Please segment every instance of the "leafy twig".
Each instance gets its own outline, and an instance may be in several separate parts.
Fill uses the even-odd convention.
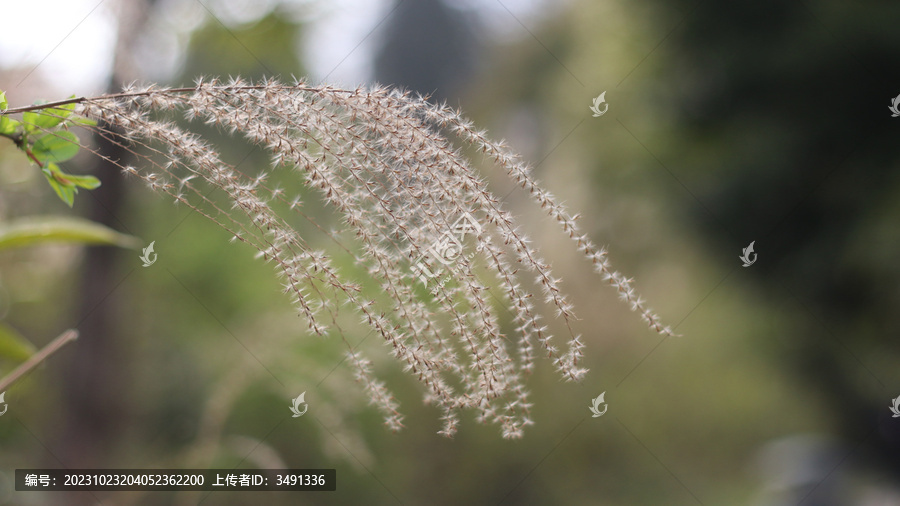
[[[71,207],[78,188],[94,189],[100,185],[100,181],[92,176],[78,176],[65,173],[57,164],[76,156],[81,146],[78,137],[67,130],[70,125],[94,126],[94,121],[72,115],[77,103],[74,98],[52,104],[40,103],[30,107],[20,108],[12,112],[23,112],[23,120],[19,121],[8,117],[7,101],[4,92],[0,91],[0,137],[7,137],[35,164],[39,167],[58,196]]]

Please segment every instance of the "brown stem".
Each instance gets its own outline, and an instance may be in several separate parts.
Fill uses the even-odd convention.
[[[70,329],[64,332],[27,360],[6,376],[0,382],[0,392],[4,391],[12,384],[63,346],[78,337],[78,330]]]
[[[198,91],[197,87],[183,88],[157,89],[138,92],[125,92],[121,93],[104,95],[97,97],[78,97],[36,105],[7,109],[0,112],[0,116],[9,114],[27,112],[37,110],[41,110],[71,104],[79,104],[89,100],[100,98],[106,99],[115,98],[126,98],[143,96],[147,96],[153,93],[188,93]],[[227,85],[214,86],[219,89],[240,90],[256,90],[271,89],[272,85],[229,86]],[[316,88],[299,87],[280,85],[279,88],[291,88],[302,91],[321,91]],[[353,93],[353,90],[333,89],[329,91],[335,92]]]
[[[0,136],[5,137],[13,141],[16,146],[21,150],[25,152],[28,157],[37,164],[39,168],[43,168],[45,166],[41,163],[27,146],[23,135],[16,135],[0,134]],[[7,112],[5,111],[0,111],[0,113]]]
[[[28,157],[37,164],[39,168],[43,168],[43,164],[38,160],[31,150],[26,148],[25,150],[24,150]]]

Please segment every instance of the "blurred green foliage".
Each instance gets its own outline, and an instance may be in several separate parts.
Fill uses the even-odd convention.
[[[175,206],[137,185],[129,188],[127,230],[156,243],[159,261],[144,270],[133,253],[115,268],[123,280],[114,295],[131,368],[121,391],[129,425],[107,467],[333,467],[338,469],[338,492],[303,495],[308,504],[753,504],[762,486],[753,466],[766,441],[798,433],[824,433],[853,442],[890,396],[871,377],[896,384],[896,320],[888,317],[896,299],[897,161],[883,122],[859,111],[882,110],[891,94],[870,72],[898,50],[889,17],[825,2],[777,5],[773,2],[691,6],[677,2],[592,2],[583,0],[529,26],[533,34],[485,50],[483,72],[459,104],[495,137],[505,137],[536,164],[535,173],[582,218],[581,224],[625,272],[634,273],[638,289],[682,337],[663,341],[644,326],[576,255],[501,176],[484,174],[544,253],[572,295],[587,350],[588,379],[581,385],[563,383],[544,360],[531,379],[534,424],[520,441],[502,441],[494,427],[481,427],[465,417],[456,440],[440,438],[437,410],[420,404],[422,393],[370,334],[347,336],[368,348],[406,414],[404,432],[388,434],[341,362],[346,343],[307,336],[269,265],[252,259],[254,251],[191,209]],[[199,75],[304,75],[294,49],[302,28],[273,13],[250,25],[227,28],[211,20],[193,34],[184,70],[174,84],[186,84]],[[37,467],[51,460],[27,434],[53,434],[54,385],[40,376],[10,402],[29,430],[0,422],[0,467]],[[250,176],[269,167],[265,155],[211,128],[200,129]],[[216,494],[215,504],[295,504],[296,494]],[[12,319],[26,329],[69,322],[65,309],[46,316],[32,309]],[[339,226],[297,183],[308,218],[325,226]],[[137,504],[172,504],[200,496],[144,494]],[[302,418],[290,419],[289,400],[304,391],[311,410]],[[755,239],[760,262],[743,270],[736,256]],[[599,419],[590,417],[590,400],[605,391],[609,412]],[[610,112],[591,118],[590,101],[605,90]],[[301,216],[295,226],[306,237],[323,237]]]

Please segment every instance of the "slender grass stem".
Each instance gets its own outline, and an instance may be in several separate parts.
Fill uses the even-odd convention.
[[[3,378],[0,382],[0,392],[4,391],[23,376],[66,344],[76,339],[79,335],[78,330],[70,329],[65,331],[19,366]]]

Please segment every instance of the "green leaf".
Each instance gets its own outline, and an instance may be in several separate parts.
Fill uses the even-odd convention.
[[[72,208],[74,201],[74,197],[78,192],[78,187],[85,188],[91,190],[95,189],[101,185],[100,180],[93,176],[81,176],[68,174],[64,172],[54,163],[50,162],[43,167],[42,171],[51,186],[60,198]]]
[[[25,125],[25,131],[30,132],[35,131],[41,124],[42,120],[42,116],[39,112],[35,111],[30,111],[23,113],[23,122]],[[40,105],[46,102],[43,100],[36,100],[32,105]]]
[[[23,115],[23,119],[26,125],[26,130],[30,132],[33,131],[50,129],[58,125],[71,115],[75,108],[76,104],[72,103],[63,105],[58,107],[26,112]],[[46,101],[35,101],[35,105],[40,105]],[[74,94],[69,98],[75,98]]]
[[[58,125],[71,115],[75,108],[75,103],[70,104],[66,104],[56,108],[51,108],[25,112],[23,115],[23,120],[26,125],[26,130],[30,132],[34,131],[50,129]],[[34,105],[40,105],[45,101],[36,101]],[[69,98],[74,98],[74,94],[73,96]]]
[[[75,109],[77,103],[71,103],[69,104],[65,104],[55,108],[48,109],[44,111],[49,117],[56,120],[56,123],[49,126],[55,126],[70,116]],[[74,99],[75,95],[74,94],[67,98]]]
[[[69,180],[73,185],[84,188],[90,190],[98,188],[101,184],[100,180],[93,176],[80,176],[68,174],[64,174],[65,179]]]
[[[96,126],[98,122],[92,119],[80,116],[72,116],[67,120],[69,124],[84,126]]]
[[[4,116],[0,116],[0,135],[11,135],[15,134],[17,128],[21,123],[16,120],[3,115]]]
[[[64,202],[71,208],[74,203],[74,197],[78,189],[66,184],[61,184],[52,176],[47,176],[48,181],[51,186],[59,197]]]
[[[32,148],[33,155],[41,162],[62,162],[70,159],[76,155],[80,147],[78,138],[74,133],[66,131],[59,131],[46,134],[36,140]]]
[[[46,242],[72,242],[88,244],[108,245],[134,249],[138,249],[142,244],[141,240],[133,236],[122,234],[104,226],[85,219],[69,217],[43,216],[23,218],[12,220],[0,225],[0,250],[16,247],[21,247]]]
[[[36,347],[16,330],[4,323],[0,321],[0,358],[4,358],[16,362],[24,362],[36,351]]]
[[[5,114],[0,117],[0,135],[11,135],[15,133],[15,129],[19,122],[9,118]],[[0,111],[5,111],[8,107],[8,103],[6,97],[5,92],[0,91]]]

